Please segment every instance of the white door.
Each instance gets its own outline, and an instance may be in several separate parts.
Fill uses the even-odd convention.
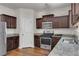
[[[19,12],[21,12],[20,15],[21,15],[20,18],[20,48],[33,47],[34,47],[34,31],[33,24],[35,23],[33,21],[34,17],[33,19],[34,14],[33,16],[33,11],[29,10],[25,10],[23,9]]]

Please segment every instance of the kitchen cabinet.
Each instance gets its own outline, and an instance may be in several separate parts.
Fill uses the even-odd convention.
[[[36,47],[40,47],[40,36],[36,35],[34,37],[34,46]]]
[[[71,3],[71,11],[72,17],[71,15],[72,20],[71,24],[72,22],[72,25],[76,24],[79,20],[78,17],[79,19],[79,3]]]
[[[18,48],[19,44],[19,36],[14,36],[12,37],[7,37],[7,51],[8,51]]]
[[[41,29],[42,27],[42,18],[37,18],[36,21],[36,27],[37,29]]]
[[[79,14],[79,3],[74,3],[74,7],[75,11],[74,10],[75,14]]]
[[[69,21],[68,16],[57,16],[59,17],[55,17],[52,19],[53,27],[54,28],[69,28]]]
[[[54,14],[51,14],[47,15],[43,15],[43,17],[42,17],[44,22],[48,22],[52,21],[52,19],[54,16]]]
[[[53,37],[52,40],[52,46],[51,44],[52,48],[53,49],[60,39],[62,37]]]
[[[11,28],[16,28],[16,17],[11,17]]]
[[[3,14],[1,14],[0,17],[0,21],[5,22],[6,22],[7,26],[7,28],[16,28],[16,17]]]
[[[55,16],[55,18],[52,14],[52,16],[46,15],[47,16],[43,16],[43,18],[37,18],[36,23],[36,28],[37,28],[41,29],[42,27],[42,22],[52,22],[52,26],[53,24],[52,28],[69,28],[69,20],[70,22],[69,17],[68,15],[62,16]]]
[[[54,14],[50,14],[52,15],[44,15],[43,17],[43,21],[48,22],[52,22],[53,24],[52,23],[53,27],[51,28],[69,28],[69,20],[68,15],[62,16],[54,16]]]

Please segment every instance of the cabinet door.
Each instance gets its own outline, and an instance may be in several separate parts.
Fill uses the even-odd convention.
[[[20,37],[16,36],[12,38],[14,38],[13,48],[15,49],[18,48],[19,44],[19,38]]]
[[[54,14],[51,14],[47,15],[43,15],[43,21],[49,21],[47,22],[51,21],[54,16]]]
[[[18,48],[19,44],[19,36],[16,36],[12,37],[8,37],[7,40],[7,51],[8,51]]]
[[[3,14],[1,16],[0,14],[0,19],[2,22],[6,22],[7,26],[7,28],[16,28],[16,17],[11,16]]]
[[[72,16],[71,14],[72,21],[72,25],[74,25],[76,23],[75,16],[75,3],[72,3],[71,6],[71,12]]]
[[[16,28],[16,17],[11,17],[11,28]]]
[[[36,27],[37,29],[41,29],[42,27],[42,18],[37,18],[36,21]]]
[[[59,26],[61,28],[69,28],[69,20],[68,16],[62,16],[64,17],[60,17]]]
[[[35,47],[40,47],[40,36],[36,36],[35,34],[34,39],[34,43]]]
[[[76,24],[79,20],[79,15],[78,17],[79,13],[79,3],[72,3],[71,6],[71,11],[72,17],[71,15],[72,21],[72,25]]]
[[[53,21],[52,19],[53,23],[53,27],[56,28],[69,28],[69,21],[68,16],[57,16],[59,17],[55,17]]]
[[[10,18],[11,20],[10,16],[6,16],[5,19],[6,24],[7,22],[7,28],[11,28],[11,27],[10,21],[11,22]]]
[[[57,44],[60,39],[60,37],[53,37],[52,40],[52,48]]]
[[[75,3],[75,8],[74,6],[75,10],[75,14],[79,14],[79,3]]]
[[[13,49],[13,38],[12,37],[8,37],[7,40],[7,51],[9,51]]]
[[[2,22],[6,22],[7,26],[7,28],[10,28],[10,18],[11,20],[10,16],[2,14],[1,16],[1,20]]]

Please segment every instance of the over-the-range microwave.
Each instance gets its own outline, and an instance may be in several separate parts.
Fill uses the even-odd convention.
[[[53,27],[52,23],[53,22],[42,22],[42,29],[52,29],[52,25]]]

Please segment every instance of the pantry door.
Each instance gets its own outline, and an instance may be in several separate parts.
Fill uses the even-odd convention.
[[[20,48],[33,47],[34,47],[34,25],[33,27],[34,23],[33,21],[34,19],[34,15],[32,10],[27,10],[24,9],[20,10],[20,15],[21,13],[20,20]]]

